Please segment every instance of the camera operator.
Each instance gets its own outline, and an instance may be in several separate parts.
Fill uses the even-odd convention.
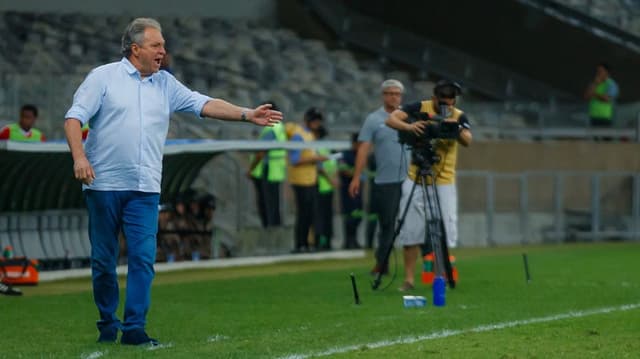
[[[416,151],[421,151],[424,142],[429,142],[438,160],[430,161],[432,175],[435,181],[448,246],[454,249],[457,245],[457,193],[455,183],[455,177],[458,143],[468,147],[472,140],[469,121],[460,109],[455,107],[457,97],[462,90],[456,82],[443,80],[437,83],[434,89],[434,94],[430,100],[404,105],[390,115],[386,122],[388,126],[400,131],[413,134],[417,141],[413,146],[414,156]],[[424,203],[427,195],[417,190],[409,205],[405,221],[397,238],[404,247],[405,281],[399,289],[405,291],[414,289],[414,275],[416,262],[420,252],[420,246],[425,243],[426,227],[425,218],[429,218],[428,203]],[[414,182],[418,180],[418,166],[412,162],[408,172],[408,178],[403,182],[400,209],[405,208]],[[445,127],[454,130],[447,134],[439,133],[433,134],[435,128],[442,132]],[[424,120],[411,121],[411,117],[420,117]],[[443,134],[446,138],[441,138]]]

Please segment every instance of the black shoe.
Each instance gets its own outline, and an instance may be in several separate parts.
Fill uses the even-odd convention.
[[[383,275],[387,275],[389,271],[388,265],[383,268],[379,265],[377,265],[371,270],[370,274],[373,276],[375,276],[380,273]]]
[[[2,294],[12,296],[20,296],[24,294],[18,289],[0,282],[0,294]]]
[[[102,343],[115,343],[117,339],[118,329],[114,327],[110,328],[106,328],[101,331],[98,339],[97,342]]]
[[[140,345],[149,344],[153,346],[160,345],[157,339],[150,338],[143,329],[134,329],[132,330],[124,331],[121,338],[120,343],[124,345]]]

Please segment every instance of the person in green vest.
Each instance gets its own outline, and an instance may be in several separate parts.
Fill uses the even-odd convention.
[[[610,77],[610,66],[604,62],[597,65],[595,76],[593,80],[586,89],[584,97],[589,101],[589,113],[591,126],[596,127],[611,127],[615,100],[618,96],[619,90],[617,83]]]
[[[261,223],[264,228],[280,226],[282,224],[280,210],[280,197],[281,185],[286,178],[287,168],[287,152],[284,148],[258,152],[253,156],[248,173],[248,174],[254,184],[256,191],[256,200]],[[259,136],[259,140],[264,141],[270,141],[285,142],[288,140],[284,124],[280,122],[271,127],[264,127]],[[276,105],[272,102],[266,102],[272,104],[272,109],[277,109]]]
[[[0,140],[22,141],[29,142],[43,142],[46,140],[44,134],[40,131],[34,128],[33,127],[38,116],[38,108],[34,105],[26,104],[21,107],[20,114],[20,118],[18,123],[10,124],[0,129]]]
[[[330,158],[331,152],[328,148],[319,148],[316,153],[329,159],[322,162],[318,163],[318,187],[316,219],[317,226],[315,236],[318,250],[332,250],[331,243],[333,235],[333,216],[334,218],[333,206],[334,190],[337,184],[336,175],[338,171],[338,167],[337,160]],[[322,126],[313,131],[317,141],[327,136],[327,130]]]

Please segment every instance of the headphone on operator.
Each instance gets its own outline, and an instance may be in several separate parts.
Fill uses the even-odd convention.
[[[462,93],[462,88],[457,82],[449,80],[439,80],[436,84],[433,90],[433,96],[440,98],[454,98],[454,99]]]

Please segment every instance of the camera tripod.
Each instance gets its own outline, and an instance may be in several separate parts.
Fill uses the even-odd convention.
[[[388,264],[389,258],[395,242],[403,226],[416,189],[420,183],[425,201],[425,232],[424,247],[433,249],[435,259],[435,263],[434,268],[436,276],[446,276],[450,288],[455,288],[456,283],[453,277],[452,266],[449,258],[449,254],[444,226],[437,188],[435,183],[436,179],[431,166],[439,160],[433,149],[432,145],[430,142],[426,147],[418,150],[414,148],[412,152],[412,162],[416,165],[418,170],[407,201],[404,207],[402,214],[398,220],[391,243],[387,247],[384,256],[384,260],[381,264],[381,268],[386,268]],[[375,290],[379,288],[383,274],[380,270],[372,283],[372,289]]]

